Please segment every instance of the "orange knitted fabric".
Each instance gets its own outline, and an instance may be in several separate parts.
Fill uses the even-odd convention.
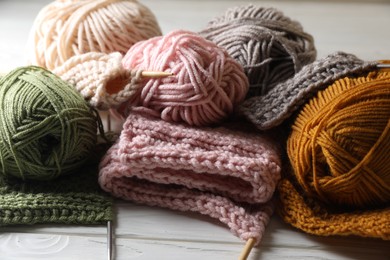
[[[328,213],[326,209],[320,203],[312,201],[308,202],[302,196],[295,188],[289,180],[283,179],[279,184],[278,188],[280,195],[281,207],[278,208],[278,212],[282,217],[284,221],[307,233],[324,236],[337,235],[355,235],[365,237],[370,237],[381,238],[385,240],[390,240],[390,208],[364,211],[358,211],[339,213]]]
[[[374,71],[364,76],[356,78],[348,77],[338,80],[326,89],[320,92],[305,105],[296,118],[287,144],[288,154],[292,168],[292,175],[280,182],[279,189],[281,206],[280,212],[284,220],[306,232],[321,235],[355,235],[390,239],[390,149],[390,72],[380,71]]]

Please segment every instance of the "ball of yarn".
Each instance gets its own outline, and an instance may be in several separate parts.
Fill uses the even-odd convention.
[[[348,77],[337,80],[331,86],[320,92],[305,105],[296,118],[288,142],[288,153],[298,184],[307,195],[329,204],[347,207],[360,208],[384,205],[390,202],[390,72],[372,72],[367,75],[356,78]]]
[[[123,66],[128,69],[172,72],[174,76],[162,78],[145,80],[143,84],[139,89],[139,94],[134,95],[123,105],[118,109],[119,113],[126,116],[131,109],[138,109],[169,122],[183,122],[197,126],[214,124],[220,122],[232,113],[236,105],[242,102],[248,90],[248,82],[241,65],[228,55],[226,51],[195,33],[178,30],[161,37],[157,37],[137,43],[128,51],[123,60]]]
[[[200,32],[201,35],[227,50],[230,55],[242,65],[249,80],[250,88],[248,93],[248,97],[264,95],[278,83],[283,81],[291,77],[305,65],[315,60],[316,54],[313,38],[310,34],[304,32],[300,23],[292,20],[276,9],[272,8],[257,7],[252,5],[240,6],[228,9],[224,15],[217,17],[210,21],[205,29]]]
[[[154,15],[150,9],[135,0],[57,0],[48,5],[41,10],[37,16],[30,33],[29,46],[29,61],[34,65],[42,66],[51,70],[63,63],[72,56],[89,52],[98,52],[109,53],[117,51],[124,54],[134,43],[162,34],[160,28]]]
[[[62,174],[69,173],[78,168],[86,161],[96,145],[97,133],[97,125],[96,118],[87,104],[77,91],[54,74],[40,67],[31,66],[15,69],[0,80],[0,173],[6,176],[13,176],[23,179],[50,180]]]

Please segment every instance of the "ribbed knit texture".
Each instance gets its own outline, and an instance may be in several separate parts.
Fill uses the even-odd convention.
[[[130,114],[118,141],[107,153],[101,163],[99,181],[102,188],[117,197],[149,205],[154,205],[182,211],[195,211],[218,219],[229,227],[234,234],[245,240],[253,237],[259,243],[272,211],[272,206],[269,202],[273,194],[280,176],[280,159],[276,148],[270,139],[258,134],[247,134],[222,128],[192,128],[145,117],[135,114]]]
[[[293,77],[277,85],[265,95],[251,98],[245,101],[240,107],[240,111],[253,123],[261,130],[271,129],[279,125],[296,111],[309,99],[315,95],[318,91],[323,89],[336,80],[349,75],[363,73],[375,68],[377,62],[366,62],[359,59],[354,55],[341,52],[337,52],[305,66]]]
[[[366,237],[374,237],[390,240],[390,132],[390,73],[376,70],[364,75],[346,77],[336,81],[311,99],[300,111],[292,127],[292,131],[288,139],[287,150],[291,165],[291,174],[282,180],[278,188],[281,202],[280,209],[281,216],[285,221],[306,232],[318,235],[356,235]]]
[[[330,212],[320,202],[306,199],[287,178],[280,181],[279,187],[281,204],[278,206],[278,210],[284,221],[307,233],[323,236],[340,235],[344,236],[351,235],[366,237],[370,237],[381,238],[385,240],[390,240],[390,209],[386,208],[371,210],[364,210],[349,212]]]
[[[141,75],[142,71],[134,71],[126,69],[122,66],[122,61],[123,57],[121,53],[117,52],[109,54],[94,52],[89,52],[84,54],[73,56],[60,66],[52,71],[75,87],[78,92],[94,107],[100,109],[107,109],[116,107],[126,101],[136,93],[140,86]]]
[[[83,225],[92,224],[102,224],[113,219],[112,204],[112,200],[102,192],[97,182],[97,164],[93,165],[87,165],[73,174],[61,177],[55,180],[43,182],[39,181],[28,181],[24,182],[14,179],[0,179],[0,226],[10,225],[29,224],[27,225],[42,223],[51,224],[55,223],[62,224],[79,224]]]

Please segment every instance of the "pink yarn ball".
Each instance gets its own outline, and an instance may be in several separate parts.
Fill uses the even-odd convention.
[[[126,118],[130,110],[140,110],[169,122],[184,122],[194,126],[210,125],[218,123],[229,116],[237,105],[243,101],[248,91],[248,80],[241,65],[228,55],[226,51],[195,33],[179,30],[160,37],[156,37],[136,43],[127,53],[122,61],[125,68],[142,70],[172,72],[174,76],[152,79],[145,79],[137,95],[121,106],[117,111]]]

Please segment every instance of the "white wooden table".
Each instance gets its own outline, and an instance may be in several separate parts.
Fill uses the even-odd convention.
[[[149,6],[156,15],[164,33],[180,28],[197,31],[203,28],[208,20],[224,12],[227,8],[251,2],[258,5],[277,7],[288,16],[301,22],[306,31],[314,36],[319,58],[338,50],[354,53],[359,57],[367,60],[390,59],[390,1],[384,1],[282,1],[237,1],[221,0],[217,1],[197,0],[145,0],[141,2]],[[136,205],[118,200],[115,204],[115,259],[237,259],[243,247],[243,242],[231,234],[227,228],[218,222],[204,216]],[[38,225],[34,226],[4,227],[0,228],[0,260],[69,259],[77,260],[106,259],[106,227],[99,227]],[[259,247],[252,251],[249,259],[390,259],[390,242],[352,237],[317,237],[305,234],[283,223],[278,217],[274,216]],[[29,30],[37,13],[49,0],[0,0],[0,71],[5,71],[25,64],[24,50]]]

